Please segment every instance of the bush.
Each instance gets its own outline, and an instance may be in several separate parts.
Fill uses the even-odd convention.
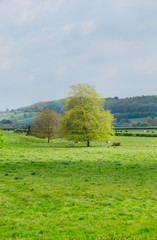
[[[20,134],[26,133],[27,134],[28,133],[28,129],[16,129],[15,128],[14,133],[22,133]]]
[[[3,134],[4,133],[0,132],[0,147],[1,149],[4,145],[4,141],[5,142],[3,138]]]
[[[134,133],[130,133],[126,132],[128,133],[124,132],[126,133],[121,132],[117,132],[116,131],[115,136],[135,136],[135,134]]]
[[[112,146],[120,146],[122,144],[119,142],[113,142]]]

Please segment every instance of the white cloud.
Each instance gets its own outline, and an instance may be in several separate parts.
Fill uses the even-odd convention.
[[[94,20],[89,20],[81,22],[79,27],[81,34],[86,35],[90,34],[91,33],[95,30],[96,26],[96,24],[92,21]]]
[[[73,24],[66,24],[65,26],[64,24],[63,30],[65,34],[69,34],[75,27],[75,25]]]

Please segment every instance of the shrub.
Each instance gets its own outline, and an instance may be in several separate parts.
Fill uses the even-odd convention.
[[[26,133],[28,132],[28,129],[14,129],[14,133],[23,133],[21,134]]]
[[[119,142],[113,142],[112,146],[120,146],[122,144]]]

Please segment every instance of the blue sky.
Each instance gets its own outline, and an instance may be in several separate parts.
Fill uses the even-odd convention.
[[[0,110],[13,109],[23,106],[30,105],[37,102],[61,99],[68,95],[70,85],[85,82],[94,85],[98,93],[105,97],[125,97],[157,94],[157,1],[151,0],[85,0],[0,0],[0,84],[1,88],[0,99]]]

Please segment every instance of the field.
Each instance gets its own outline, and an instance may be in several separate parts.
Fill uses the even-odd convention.
[[[86,148],[86,144],[76,144],[69,142],[58,140],[52,140],[50,144],[45,140],[27,136],[4,132],[6,143],[5,147],[0,152],[0,239],[11,239],[46,240],[50,239],[63,240],[74,239],[78,240],[101,239],[142,239],[157,239],[157,149],[157,138],[125,137],[115,137],[114,141],[121,141],[121,146],[117,147],[107,146],[106,143],[92,143],[90,148]]]
[[[20,126],[25,127],[29,125],[34,122],[37,116],[37,113],[35,112],[31,112],[25,113],[21,111],[15,111],[13,112],[0,112],[0,121],[4,120],[5,119],[12,121],[14,123],[14,127],[18,127]]]

